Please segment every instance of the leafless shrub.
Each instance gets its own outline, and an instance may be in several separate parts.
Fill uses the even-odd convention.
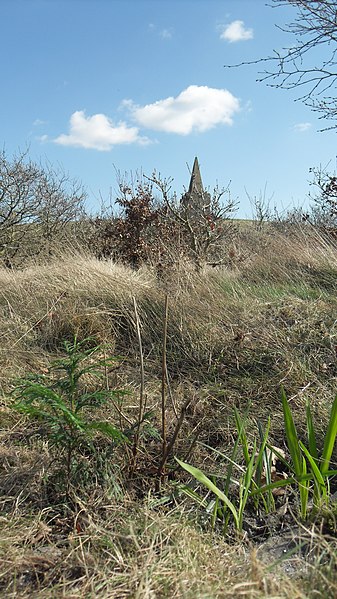
[[[70,179],[68,175],[59,170],[54,169],[49,165],[44,167],[32,161],[28,156],[28,151],[22,152],[9,159],[3,149],[0,153],[0,255],[5,265],[10,266],[15,258],[21,257],[25,254],[36,255],[43,252],[48,254],[52,253],[53,244],[56,240],[60,241],[66,234],[70,224],[83,219],[86,194],[82,186],[76,181]]]
[[[336,239],[337,233],[337,178],[335,172],[329,174],[327,167],[310,168],[314,178],[312,185],[314,192],[311,196],[314,202],[310,213],[306,217],[311,223],[318,227],[323,232]]]
[[[163,179],[154,172],[148,179],[160,191],[166,211],[166,217],[171,223],[174,230],[178,227],[190,256],[199,270],[205,263],[216,267],[224,262],[226,255],[226,246],[232,238],[236,228],[232,220],[237,208],[237,202],[230,197],[229,187],[225,188],[214,187],[212,195],[200,189],[200,200],[195,203],[185,194],[179,202],[176,195],[171,193],[172,179]]]

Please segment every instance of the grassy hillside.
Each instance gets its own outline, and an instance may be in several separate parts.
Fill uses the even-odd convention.
[[[193,464],[218,481],[226,474],[238,433],[233,410],[246,417],[247,446],[251,449],[270,418],[270,443],[288,453],[279,387],[285,388],[300,438],[306,440],[305,405],[309,399],[319,444],[323,444],[337,381],[337,250],[313,233],[290,235],[274,232],[243,231],[231,248],[231,258],[226,267],[196,272],[190,263],[182,260],[159,274],[149,266],[134,271],[120,264],[100,261],[85,255],[65,255],[51,263],[18,270],[0,270],[0,398],[1,404],[0,473],[0,595],[7,597],[199,597],[335,597],[337,592],[336,530],[336,502],[302,522],[297,508],[298,496],[292,486],[276,499],[274,509],[269,513],[251,503],[245,513],[243,530],[238,532],[231,522],[224,535],[224,525],[204,509],[213,496],[177,465],[174,456]],[[55,359],[65,359],[64,341],[73,342],[75,337],[89,355],[86,364],[114,356],[116,360],[100,368],[101,379],[91,370],[83,374],[80,392],[113,392],[109,401],[83,410],[87,420],[108,422],[124,435],[124,442],[111,441],[101,430],[87,446],[80,441],[69,480],[65,484],[63,447],[54,443],[48,423],[13,410],[22,379],[33,373],[41,385],[60,376],[59,370],[49,369]],[[166,446],[173,445],[162,467],[164,417]],[[280,560],[276,540],[282,537],[286,561]],[[238,473],[244,464],[244,449],[237,452]],[[167,340],[164,344],[166,296],[168,300]],[[178,486],[186,484],[192,489],[189,498]],[[232,501],[238,501],[238,487],[231,487]],[[205,499],[204,507],[193,500],[193,493]],[[331,478],[330,495],[336,493],[336,478]],[[330,465],[337,469],[336,447]],[[167,378],[163,369],[163,350],[166,354]],[[307,551],[297,548],[299,538]]]

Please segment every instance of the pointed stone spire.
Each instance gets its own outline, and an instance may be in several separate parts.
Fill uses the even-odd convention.
[[[188,192],[188,194],[192,195],[193,193],[202,194],[203,192],[203,186],[200,171],[198,159],[199,158],[195,157],[191,176]]]
[[[200,215],[207,213],[209,209],[211,198],[209,193],[204,191],[199,165],[198,158],[195,157],[192,171],[188,191],[182,196],[181,205],[187,210],[189,218],[199,219]]]

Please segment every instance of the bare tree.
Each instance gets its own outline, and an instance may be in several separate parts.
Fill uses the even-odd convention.
[[[267,183],[264,187],[263,192],[261,189],[258,196],[251,196],[245,188],[246,195],[251,205],[252,209],[252,218],[254,225],[257,230],[262,230],[264,223],[272,221],[275,214],[276,207],[271,204],[274,194],[267,198]]]
[[[310,169],[314,179],[311,185],[314,190],[310,195],[314,202],[310,212],[305,217],[313,224],[317,226],[322,230],[336,238],[337,232],[337,178],[336,173],[332,173],[328,172],[328,167],[319,167]]]
[[[337,99],[336,95],[337,73],[337,2],[333,0],[271,0],[273,7],[292,6],[297,12],[292,21],[283,27],[278,26],[279,29],[292,36],[292,44],[280,51],[274,50],[272,56],[231,66],[264,63],[266,67],[258,81],[266,82],[270,86],[290,90],[299,90],[299,95],[297,99],[302,101],[313,110],[319,113],[321,119],[332,120],[337,119]],[[324,129],[337,128],[334,124]]]
[[[52,253],[52,248],[53,242],[57,239],[58,242],[69,236],[71,225],[84,219],[86,214],[85,207],[86,193],[81,183],[76,180],[71,179],[68,175],[61,170],[56,170],[49,166],[43,169],[42,168],[38,190],[40,201],[39,208],[36,215],[36,221],[41,236],[45,244],[45,249],[49,254]]]
[[[4,149],[0,154],[0,225],[2,230],[9,228],[13,225],[30,221],[34,216],[39,204],[39,200],[36,193],[40,172],[39,168],[33,163],[30,160],[26,161],[27,153],[23,153],[19,156],[14,158],[12,162],[8,161]]]
[[[148,179],[160,191],[167,210],[167,216],[179,225],[186,240],[192,257],[197,267],[201,268],[205,263],[216,267],[225,261],[226,254],[224,248],[232,238],[235,228],[233,217],[237,210],[238,202],[231,197],[229,187],[223,188],[215,187],[211,196],[208,192],[201,192],[205,201],[200,203],[200,207],[191,205],[185,202],[186,193],[179,203],[176,196],[171,194],[172,179],[161,179],[160,175],[153,174]]]
[[[51,243],[57,235],[64,235],[68,223],[83,217],[84,203],[86,195],[81,185],[71,179],[60,171],[54,170],[49,166],[43,167],[30,159],[27,151],[19,153],[9,160],[4,149],[0,153],[0,256],[6,264],[10,265],[11,261],[20,251],[24,244],[30,247],[31,253],[39,253],[42,247],[50,253],[51,249]]]

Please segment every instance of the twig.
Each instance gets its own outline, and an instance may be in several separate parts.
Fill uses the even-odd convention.
[[[166,453],[166,407],[165,386],[167,375],[166,349],[167,341],[168,310],[168,296],[166,293],[165,299],[163,331],[162,363],[162,369],[161,392],[161,405],[162,427],[162,459]]]
[[[292,401],[293,400],[299,396],[305,391],[312,385],[312,382],[310,382],[307,384],[294,395],[293,396],[289,398],[288,402]]]
[[[188,461],[197,442],[201,432],[201,423],[203,422],[199,422],[196,428],[196,431],[193,438],[191,443],[186,453],[183,458],[183,461]]]
[[[137,336],[139,349],[141,382],[140,385],[139,408],[137,426],[134,441],[133,454],[133,458],[132,471],[135,469],[138,449],[140,432],[141,423],[142,423],[146,405],[146,400],[144,392],[145,385],[144,368],[144,364],[142,344],[141,334],[140,327],[140,321],[137,307],[137,303],[135,297],[133,296],[133,301],[135,317],[136,329]]]
[[[168,393],[173,409],[176,418],[178,418],[178,414],[175,400],[172,393],[170,382],[168,374],[167,365],[166,366],[166,370],[165,374],[166,378],[166,384]]]
[[[162,459],[158,469],[158,475],[160,478],[163,474],[163,471],[168,457],[173,448],[178,435],[184,420],[187,409],[193,400],[193,398],[189,398],[182,406],[178,421],[177,421],[173,435],[168,445],[167,444],[165,455],[162,456]]]
[[[122,418],[130,425],[132,425],[132,421],[127,417],[112,398],[110,398],[110,400],[113,406],[116,410],[120,417],[120,428],[122,428],[122,423],[121,418]],[[106,352],[104,348],[104,368],[105,382],[106,390],[110,392],[110,388],[108,374],[108,369],[106,359]]]

